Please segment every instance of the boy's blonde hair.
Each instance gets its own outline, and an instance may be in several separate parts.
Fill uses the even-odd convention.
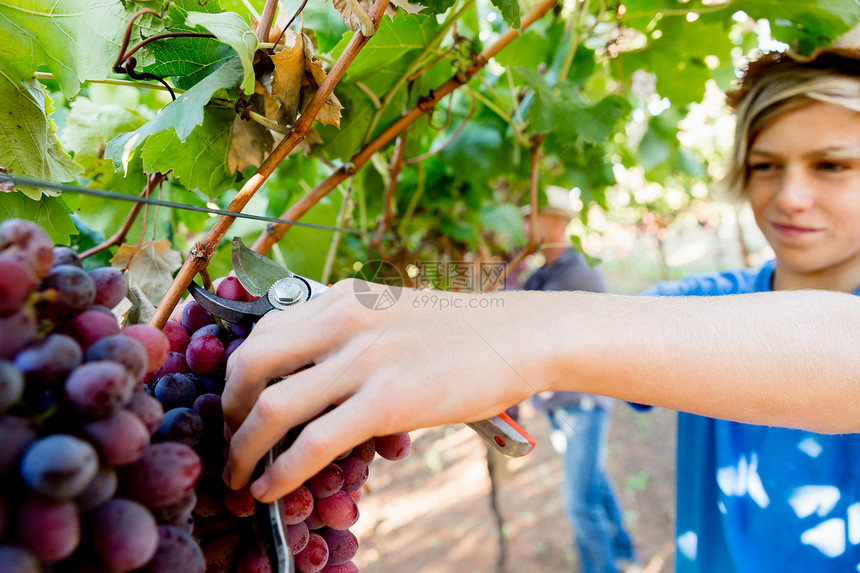
[[[737,120],[734,139],[722,185],[724,191],[735,198],[743,196],[749,176],[747,161],[751,145],[759,134],[768,124],[781,115],[817,101],[830,103],[860,112],[860,59],[838,55],[824,54],[809,62],[798,61],[782,53],[771,53],[763,56],[748,66],[742,79],[740,89],[727,93],[727,101],[735,110]]]

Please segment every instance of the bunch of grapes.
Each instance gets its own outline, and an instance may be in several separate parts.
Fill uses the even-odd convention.
[[[250,333],[250,324],[221,324],[195,301],[184,306],[181,322],[168,321],[162,331],[142,324],[121,328],[111,310],[126,296],[127,283],[121,272],[107,267],[86,271],[76,253],[65,247],[54,247],[46,233],[33,222],[11,219],[0,224],[0,570],[26,573],[43,571],[237,573],[272,572],[273,547],[267,507],[254,501],[248,487],[233,492],[220,481],[227,453],[220,402],[227,359]],[[348,530],[359,518],[357,503],[375,455],[394,460],[407,456],[411,446],[407,433],[374,438],[346,452],[278,504],[298,572],[356,572],[357,538]],[[236,278],[226,278],[216,293],[232,300],[252,300]]]
[[[192,511],[194,523],[192,534],[200,540],[207,563],[207,571],[251,573],[270,572],[270,539],[265,531],[268,508],[254,501],[248,486],[236,491],[228,489],[221,480],[226,455],[220,399],[223,390],[226,361],[250,332],[250,324],[221,324],[201,305],[192,300],[183,309],[181,322],[168,321],[163,329],[170,343],[170,353],[163,366],[147,377],[148,391],[164,406],[165,414],[157,434],[161,439],[179,442],[194,448],[202,460],[202,475],[196,487],[196,503]],[[371,439],[345,452],[303,485],[280,500],[281,518],[297,570],[303,573],[351,573],[359,571],[352,561],[358,550],[358,540],[349,530],[359,517],[358,502],[372,462],[377,453],[388,460],[400,460],[409,453],[412,444],[407,433]],[[231,300],[248,301],[254,300],[235,277],[227,277],[218,286],[215,294]]]
[[[86,272],[72,249],[54,246],[45,232],[33,222],[11,219],[0,224],[0,570],[24,573],[51,571],[205,571],[203,553],[185,525],[164,520],[162,513],[192,496],[201,468],[200,458],[189,446],[173,441],[160,441],[153,436],[161,425],[162,405],[144,392],[142,379],[161,365],[170,350],[165,334],[144,324],[121,328],[111,310],[125,297],[128,283],[120,271],[106,267]]]

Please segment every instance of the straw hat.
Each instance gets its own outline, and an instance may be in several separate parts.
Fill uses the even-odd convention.
[[[570,198],[570,190],[559,186],[547,185],[543,191],[547,198],[547,204],[538,207],[538,213],[543,214],[556,216],[571,220],[576,216],[576,212],[573,208]],[[527,216],[532,212],[529,204],[521,208],[522,216]]]
[[[727,102],[732,109],[736,109],[740,103],[758,84],[761,80],[769,75],[775,68],[790,65],[799,67],[832,68],[844,74],[860,75],[860,24],[836,39],[829,46],[815,49],[810,55],[800,54],[790,49],[785,52],[768,52],[748,63],[742,71],[738,89],[727,92]]]

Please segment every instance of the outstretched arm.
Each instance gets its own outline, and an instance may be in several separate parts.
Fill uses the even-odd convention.
[[[223,403],[226,423],[233,432],[229,464],[233,488],[246,484],[256,463],[289,428],[312,420],[252,491],[265,502],[291,491],[343,451],[370,437],[449,423],[475,421],[495,414],[537,392],[548,390],[578,390],[736,421],[804,428],[825,432],[851,432],[859,430],[860,368],[860,301],[854,296],[822,291],[798,291],[716,297],[652,298],[568,292],[511,292],[480,295],[403,290],[392,309],[370,311],[355,298],[355,281],[341,281],[323,296],[293,310],[265,317],[229,361]],[[310,364],[314,365],[267,387],[267,383]]]

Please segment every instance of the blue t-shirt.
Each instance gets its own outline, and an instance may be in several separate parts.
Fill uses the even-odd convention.
[[[860,434],[826,435],[803,431],[745,424],[680,413],[678,420],[677,460],[676,571],[680,573],[777,573],[860,573]],[[706,296],[770,291],[774,265],[773,260],[759,269],[745,269],[692,276],[676,282],[661,283],[642,294],[664,296]]]

